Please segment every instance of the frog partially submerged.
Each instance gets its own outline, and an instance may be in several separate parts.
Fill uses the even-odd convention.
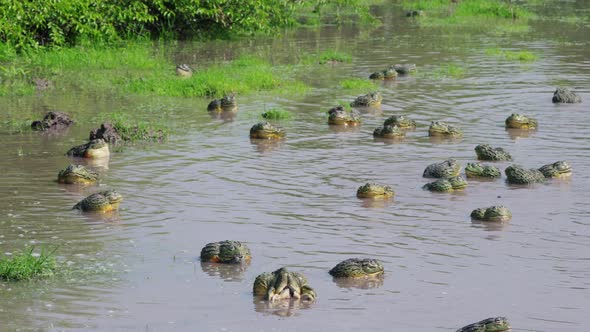
[[[507,178],[508,183],[515,184],[528,184],[539,183],[544,182],[546,178],[542,172],[537,169],[526,169],[521,166],[517,165],[511,165],[506,168],[505,171]]]
[[[487,208],[480,208],[476,209],[471,212],[470,216],[473,220],[491,222],[505,222],[511,219],[512,215],[509,209],[501,205],[496,206],[492,206]]]
[[[559,161],[549,164],[545,165],[539,168],[539,171],[547,178],[564,178],[568,177],[572,175],[572,168],[570,164],[566,161],[562,160],[563,161]]]
[[[268,122],[260,122],[251,127],[250,132],[250,138],[257,139],[279,139],[284,137],[285,133],[283,129],[272,124]]]
[[[505,121],[506,128],[518,129],[527,130],[532,130],[537,129],[538,123],[536,119],[523,115],[516,113],[512,113]]]
[[[381,104],[382,100],[382,95],[378,92],[374,92],[359,96],[352,102],[351,102],[350,106],[355,107],[373,107],[378,106]]]
[[[457,160],[453,159],[447,159],[445,161],[428,165],[425,169],[423,173],[423,177],[430,178],[448,178],[460,175],[461,166]]]
[[[336,278],[368,278],[381,276],[384,272],[384,268],[382,264],[378,260],[370,258],[366,258],[362,259],[358,258],[350,258],[339,263],[329,271],[330,275]]]
[[[265,272],[256,277],[253,287],[253,295],[272,302],[285,299],[295,299],[305,301],[314,301],[316,298],[316,292],[307,284],[307,280],[302,274],[295,272],[290,272],[285,268],[281,268],[273,272]]]
[[[394,196],[394,190],[389,186],[382,185],[374,183],[366,183],[366,184],[358,188],[357,193],[357,198],[389,198]]]
[[[502,148],[494,148],[487,144],[480,144],[475,147],[475,151],[478,159],[480,160],[497,161],[508,161],[513,160],[511,156],[507,151]]]
[[[462,131],[458,128],[441,121],[435,121],[430,124],[429,130],[429,136],[434,137],[442,137],[457,138],[461,138],[463,135]]]
[[[202,248],[200,256],[201,261],[205,261],[219,263],[248,263],[251,259],[250,249],[244,244],[238,241],[225,240],[224,241],[209,243]]]
[[[331,108],[328,112],[328,122],[330,125],[351,126],[355,126],[360,125],[361,121],[359,113],[354,110],[348,111],[342,106],[341,105]]]
[[[465,168],[465,174],[467,178],[495,178],[501,176],[501,172],[499,168],[494,166],[488,165],[484,165],[480,163],[467,163],[467,166]]]

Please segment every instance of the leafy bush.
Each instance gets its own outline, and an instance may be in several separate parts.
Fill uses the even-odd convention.
[[[112,42],[116,40],[141,37],[154,38],[167,37],[171,39],[183,39],[201,35],[225,33],[229,31],[242,32],[269,30],[275,27],[287,26],[293,23],[292,14],[299,2],[288,0],[211,0],[205,1],[183,0],[34,0],[27,1],[14,0],[0,0],[0,41],[7,43],[19,49],[49,45],[54,46],[78,45],[85,40],[96,42]]]

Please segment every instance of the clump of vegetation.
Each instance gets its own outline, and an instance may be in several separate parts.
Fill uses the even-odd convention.
[[[450,64],[438,66],[433,69],[420,72],[420,76],[427,78],[434,79],[447,79],[445,78],[459,79],[465,77],[466,73],[466,69],[461,66],[456,64],[450,63]]]
[[[368,91],[372,91],[376,89],[377,85],[378,84],[374,81],[364,79],[360,79],[356,78],[358,79],[348,79],[342,80],[339,82],[339,86],[343,89],[349,90],[353,90],[358,91],[356,90]]]
[[[352,60],[352,56],[346,53],[341,52],[334,50],[327,50],[323,52],[318,56],[318,61],[320,64],[333,63],[338,63],[351,62]]]
[[[449,17],[455,16],[458,17],[489,17],[514,19],[530,17],[532,14],[523,8],[513,3],[499,0],[478,0],[460,1],[454,2],[446,0],[404,0],[402,3],[403,8],[407,10],[422,10],[428,13],[426,16],[433,14],[438,15],[443,15]]]
[[[124,142],[153,141],[161,141],[166,138],[169,134],[167,129],[163,127],[157,127],[150,123],[142,121],[131,121],[127,115],[122,113],[117,112],[115,113],[111,113],[109,117],[111,123],[116,131]]]
[[[417,18],[422,26],[430,26],[486,26],[501,29],[503,25],[523,25],[527,26],[527,19],[533,17],[533,14],[515,3],[498,0],[478,0],[460,1],[454,2],[446,0],[403,0],[402,7],[406,10],[421,10],[426,14]],[[513,28],[503,30],[510,32]],[[482,22],[488,22],[491,24],[485,24]]]
[[[486,50],[486,54],[503,58],[507,60],[515,61],[530,62],[536,61],[539,57],[537,55],[529,51],[515,51],[503,50],[499,48],[490,48]]]
[[[278,108],[272,108],[261,114],[262,118],[269,120],[288,120],[293,118],[294,117],[292,113],[286,110]]]
[[[230,93],[245,94],[259,91],[278,90],[285,90],[300,91],[305,89],[303,83],[285,79],[286,73],[291,69],[287,66],[273,66],[264,60],[253,57],[241,57],[229,63],[213,65],[193,73],[191,78],[180,80],[169,71],[149,73],[139,76],[124,78],[118,83],[130,93],[164,96],[205,97],[221,97]]]
[[[15,281],[28,280],[34,278],[52,276],[57,268],[56,261],[54,254],[58,247],[56,247],[49,251],[42,250],[40,254],[35,254],[33,248],[16,255],[9,257],[0,258],[0,280]]]

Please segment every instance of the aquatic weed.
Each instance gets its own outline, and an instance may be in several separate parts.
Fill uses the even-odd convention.
[[[290,112],[286,110],[279,108],[272,108],[268,110],[261,114],[261,117],[268,120],[288,120],[293,118],[293,114]]]
[[[9,257],[0,258],[0,280],[15,281],[27,280],[38,277],[48,277],[52,276],[57,268],[56,261],[54,254],[58,247],[56,246],[51,251],[41,250],[40,254],[34,254],[34,246],[28,250],[16,255]]]
[[[318,60],[319,64],[333,63],[344,62],[351,62],[352,60],[352,56],[346,53],[334,50],[327,50],[318,55]]]
[[[432,79],[445,79],[449,78],[458,79],[465,77],[466,73],[466,69],[458,64],[449,63],[451,64],[442,65],[435,67],[431,69],[426,69],[425,71],[421,71],[419,74],[420,77]]]
[[[515,61],[532,62],[538,59],[537,55],[529,51],[515,51],[503,50],[499,48],[486,48],[486,54],[503,58],[507,60]]]
[[[348,79],[342,80],[339,82],[339,86],[343,89],[350,90],[354,90],[371,91],[376,89],[377,85],[378,84],[374,81],[369,80],[365,79],[360,79],[357,78],[353,79]]]

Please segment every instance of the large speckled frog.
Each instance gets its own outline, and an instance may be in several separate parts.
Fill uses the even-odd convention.
[[[362,259],[358,258],[350,258],[339,263],[329,271],[330,275],[336,278],[364,278],[381,276],[384,272],[384,267],[378,260],[370,258],[366,258]]]

